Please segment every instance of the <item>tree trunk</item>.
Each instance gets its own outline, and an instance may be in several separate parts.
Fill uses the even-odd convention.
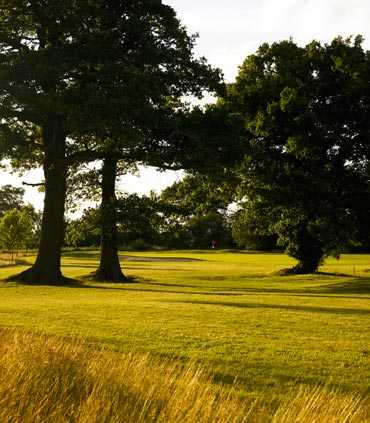
[[[301,259],[296,266],[295,266],[288,271],[289,274],[297,274],[295,275],[304,274],[310,274],[315,273],[317,272],[322,260],[322,256],[318,257],[318,256],[314,257],[310,257],[305,259]]]
[[[128,281],[122,272],[120,265],[118,254],[117,243],[116,212],[116,202],[115,187],[117,172],[117,160],[113,159],[106,159],[103,161],[102,176],[102,191],[101,214],[101,224],[102,232],[101,241],[100,264],[98,269],[92,276],[93,279],[112,282],[119,282]]]
[[[307,227],[307,223],[305,222],[298,228],[295,241],[294,251],[291,256],[298,260],[298,264],[291,269],[287,269],[286,274],[307,274],[316,273],[323,260],[324,254],[321,242],[311,234]]]
[[[65,158],[66,137],[63,125],[59,119],[55,119],[43,128],[43,139],[45,150],[45,155],[43,167],[45,180],[45,191],[44,206],[41,229],[41,236],[37,258],[33,266],[29,269],[21,273],[10,278],[10,279],[27,283],[36,283],[59,284],[64,283],[69,280],[63,276],[60,269],[61,259],[61,250],[64,238],[64,217],[66,186],[66,174],[67,168]]]

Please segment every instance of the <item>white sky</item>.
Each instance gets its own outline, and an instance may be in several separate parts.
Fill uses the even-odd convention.
[[[212,65],[221,68],[227,81],[231,81],[235,78],[239,66],[247,55],[253,53],[264,42],[272,42],[293,37],[294,41],[303,45],[314,39],[328,43],[337,35],[346,36],[360,34],[365,37],[364,47],[370,50],[370,0],[179,0],[165,0],[164,2],[174,7],[182,21],[191,33],[198,32],[200,36],[197,45],[197,54],[205,56]],[[128,176],[123,178],[119,185],[120,189],[130,192],[146,193],[152,190],[159,191],[181,177],[181,173],[159,173],[151,169],[143,169],[140,177]],[[34,171],[20,179],[0,170],[0,186],[9,183],[20,186],[23,179],[29,182],[39,182],[41,178],[41,171]],[[37,207],[42,208],[42,195],[32,188],[27,188],[26,199]]]

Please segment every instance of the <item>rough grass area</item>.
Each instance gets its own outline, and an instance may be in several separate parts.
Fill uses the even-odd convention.
[[[173,422],[210,423],[263,422],[270,421],[278,423],[305,422],[365,422],[370,415],[366,404],[360,397],[329,392],[321,388],[313,390],[300,389],[270,414],[262,402],[239,398],[233,387],[215,387],[207,374],[195,362],[185,366],[174,361],[162,360],[145,355],[116,353],[109,351],[92,351],[80,342],[68,342],[48,336],[35,336],[20,332],[0,331],[0,418],[1,422],[30,423],[59,422],[94,423],[123,422],[130,423]]]
[[[121,253],[135,258],[121,262],[125,272],[138,280],[136,284],[115,284],[87,283],[74,287],[25,286],[13,284],[0,284],[0,326],[21,327],[29,331],[67,337],[83,338],[89,347],[95,349],[104,346],[118,352],[131,352],[178,360],[183,363],[196,362],[213,373],[213,382],[219,385],[235,383],[240,395],[252,401],[261,400],[271,413],[297,389],[310,392],[319,385],[346,395],[367,398],[370,392],[370,255],[345,255],[339,260],[329,260],[320,274],[309,276],[275,276],[274,272],[292,265],[293,261],[280,254],[258,254],[227,252],[170,252]],[[97,265],[97,251],[67,252],[63,260],[63,271],[67,276],[78,278],[94,270]],[[5,278],[25,268],[24,266],[0,268],[0,278]]]

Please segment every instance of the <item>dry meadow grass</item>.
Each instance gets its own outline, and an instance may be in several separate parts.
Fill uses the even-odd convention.
[[[215,386],[209,374],[194,362],[184,364],[177,361],[153,357],[148,354],[120,353],[104,350],[93,350],[80,341],[67,340],[50,336],[30,334],[24,331],[0,329],[0,421],[16,423],[66,422],[90,423],[121,422],[198,422],[251,422],[260,423],[270,421],[277,423],[297,422],[356,423],[369,421],[370,415],[368,406],[363,399],[355,395],[346,395],[329,391],[324,388],[309,389],[303,387],[280,404],[271,416],[271,410],[267,410],[260,399],[238,397],[237,389],[232,386]]]

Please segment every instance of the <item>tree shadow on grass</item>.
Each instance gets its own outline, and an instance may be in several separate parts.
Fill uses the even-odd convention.
[[[320,285],[320,291],[329,293],[340,294],[370,294],[370,278],[357,278],[349,281],[339,283],[324,285]]]
[[[67,258],[65,257],[77,259],[92,260],[97,260],[100,258],[100,254],[95,252],[93,253],[86,252],[80,251],[77,251],[73,252],[63,252],[62,257]]]
[[[30,284],[19,281],[11,281],[3,280],[4,285],[12,282],[14,286],[24,285],[27,286],[46,286],[81,289],[93,289],[107,291],[113,291],[146,293],[171,294],[200,295],[204,296],[208,295],[219,296],[238,296],[243,294],[228,293],[228,292],[223,293],[206,291],[198,290],[200,291],[192,291],[169,289],[162,289],[166,287],[175,288],[199,288],[194,285],[170,284],[165,284],[157,283],[145,278],[137,276],[127,276],[127,280],[118,282],[108,281],[100,281],[94,280],[91,274],[87,274],[79,277],[78,279],[67,279],[67,281],[58,283],[34,283]],[[158,289],[154,288],[158,285]]]
[[[316,389],[320,386],[324,387],[329,391],[335,391],[343,393],[353,393],[353,386],[351,382],[341,380],[337,374],[335,378],[320,371],[320,368],[314,369],[306,369],[305,374],[294,374],[294,367],[290,369],[286,368],[286,374],[283,369],[276,373],[276,369],[273,364],[271,366],[261,362],[260,361],[258,369],[259,377],[251,377],[249,370],[253,372],[254,368],[243,367],[243,371],[239,371],[237,375],[229,371],[220,371],[213,373],[213,382],[219,384],[227,384],[231,385],[235,383],[242,390],[249,392],[257,391],[265,395],[267,386],[269,390],[274,389],[278,395],[288,395],[292,390],[292,388],[298,389],[303,386],[307,386]],[[274,398],[275,401],[279,404],[279,400]],[[363,394],[366,395],[366,390]]]
[[[214,275],[216,276],[200,276],[196,277],[197,280],[206,281],[223,281],[236,279],[238,279],[234,277],[222,276]]]
[[[269,274],[272,276],[276,276],[289,277],[287,278],[301,276],[299,277],[314,276],[325,276],[344,277],[353,277],[353,274],[348,274],[340,272],[329,272],[319,271],[312,273],[295,273],[294,271],[295,267],[287,267],[289,268],[284,268],[274,271]]]
[[[120,252],[119,257],[120,261],[125,262],[177,262],[181,263],[190,262],[202,262],[206,260],[202,259],[194,258],[175,256],[140,256],[133,254],[121,254]],[[100,253],[76,252],[64,252],[62,257],[68,258],[88,260],[92,260],[96,261],[100,259]]]
[[[329,272],[319,271],[311,275],[331,276],[338,277],[352,277],[355,275],[347,273],[349,274],[338,272]]]
[[[244,288],[246,289],[232,289],[226,290],[214,291],[215,295],[222,295],[226,291],[232,291],[233,295],[240,296],[248,296],[253,295],[264,296],[268,296],[277,295],[287,297],[317,298],[325,298],[348,299],[368,299],[368,296],[358,296],[350,294],[350,296],[342,295],[337,295],[329,293],[325,294],[314,290],[294,290],[272,289]]]
[[[28,262],[27,260],[21,259],[15,259],[14,263],[12,263],[0,264],[0,268],[6,268],[20,266],[32,266],[32,263]]]
[[[99,265],[85,264],[62,264],[62,269],[65,268],[79,268],[83,269],[88,268],[95,268],[95,270],[98,266]]]
[[[62,280],[56,281],[46,281],[48,282],[42,281],[39,282],[35,281],[29,282],[25,281],[20,278],[18,280],[19,274],[14,274],[0,281],[5,285],[12,284],[12,286],[47,286],[54,287],[73,288],[77,288],[81,287],[81,283],[79,280],[67,277],[64,276]]]
[[[300,286],[299,283],[309,283],[313,280],[301,276],[290,281],[287,289],[274,287],[274,281],[271,281],[271,286],[265,287],[260,287],[256,286],[250,287],[246,286],[240,287],[224,287],[223,290],[233,291],[261,293],[279,293],[288,295],[293,294],[370,294],[370,278],[365,276],[354,276],[341,273],[323,273],[312,274],[313,276],[318,275],[326,276],[329,278],[315,281],[315,285],[307,286]],[[251,282],[258,284],[259,281],[269,280],[271,276],[265,275],[258,276],[252,275],[251,277],[245,276],[236,278],[232,278],[234,283],[238,279],[247,279]],[[327,283],[333,280],[334,276],[336,282],[338,277],[343,278],[341,282]],[[293,283],[297,281],[297,285]]]
[[[172,268],[160,267],[156,267],[144,266],[146,267],[127,265],[127,263],[125,262],[121,263],[121,264],[124,270],[128,269],[133,270],[137,270],[156,271],[163,271],[186,272],[190,272],[193,270],[192,269]]]
[[[159,263],[166,262],[175,262],[179,263],[194,262],[201,262],[206,260],[194,258],[180,257],[162,256],[158,257],[148,256],[123,255],[120,255],[120,261],[127,262],[155,262]]]
[[[176,284],[164,283],[154,282],[150,280],[147,280],[143,278],[142,277],[141,282],[149,285],[150,285],[162,287],[169,287],[188,288],[198,288],[200,287],[196,285],[182,284]]]
[[[72,278],[63,276],[61,280],[55,281],[39,281],[41,282],[34,281],[30,282],[22,280],[22,277],[18,278],[21,274],[15,274],[1,280],[0,281],[2,283],[5,285],[11,284],[11,286],[47,286],[59,288],[81,288],[85,289],[92,288],[106,288],[103,286],[93,286],[90,284],[85,283],[90,280],[94,282],[92,275],[94,274],[90,274],[82,276],[77,279]],[[114,285],[115,284],[120,284],[124,285],[129,284],[138,283],[138,279],[130,276],[131,277],[126,277],[126,280],[117,282],[111,281],[97,281],[103,284],[105,283]],[[106,287],[109,289],[115,289],[112,287]]]
[[[158,271],[190,272],[193,270],[191,269],[172,268],[158,267],[153,267],[149,266],[143,267],[141,266],[129,265],[125,262],[121,262],[121,266],[123,270],[136,270],[157,271]],[[74,268],[87,269],[92,268],[96,269],[100,266],[97,263],[96,265],[90,264],[62,264],[62,269],[65,268]]]
[[[147,293],[168,294],[196,295],[201,296],[221,296],[228,297],[226,296],[234,297],[239,294],[229,293],[218,293],[206,291],[185,291],[170,289],[160,289],[141,287],[137,287],[138,285],[136,285],[131,289],[126,286],[119,286],[121,284],[116,284],[117,286],[109,286],[97,285],[90,283],[86,285],[77,286],[82,288],[98,289],[104,290],[123,291],[131,293]],[[177,285],[169,285],[172,287],[177,287],[181,288],[185,286]],[[140,280],[135,283],[140,284]],[[123,282],[122,285],[126,285]],[[111,284],[114,285],[114,283]]]
[[[293,305],[277,304],[255,303],[233,303],[227,302],[205,301],[176,300],[171,301],[167,300],[162,301],[168,302],[188,304],[201,305],[205,305],[227,307],[237,308],[254,309],[271,309],[284,310],[296,312],[296,311],[301,312],[301,311],[309,313],[323,313],[345,315],[370,315],[370,309],[357,309],[347,308],[329,307],[307,306]]]
[[[223,288],[222,290],[248,294],[253,294],[270,295],[277,294],[287,296],[312,297],[340,298],[342,299],[346,298],[353,299],[367,299],[366,295],[370,295],[370,279],[364,277],[362,278],[353,278],[349,281],[305,287],[294,289],[289,288],[289,289],[269,287],[246,287],[236,288],[238,287]],[[344,296],[347,294],[351,296]]]

